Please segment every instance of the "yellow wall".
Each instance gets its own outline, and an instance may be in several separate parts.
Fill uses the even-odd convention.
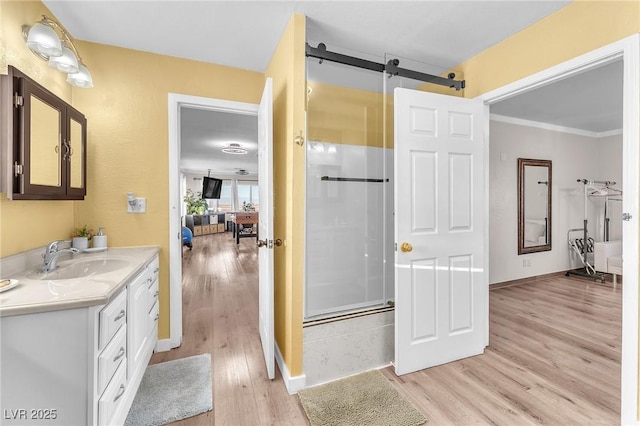
[[[85,201],[75,203],[75,225],[88,224],[91,228],[105,227],[109,246],[160,245],[160,306],[159,339],[169,338],[169,227],[168,134],[168,92],[254,103],[259,103],[264,81],[264,74],[244,70],[92,43],[80,42],[78,48],[92,73],[95,87],[88,89],[73,88],[73,105],[86,115],[88,123],[88,168],[87,179],[88,193]],[[147,198],[146,214],[128,214],[126,208],[126,192],[134,192],[136,196]]]
[[[460,65],[457,69],[462,71],[466,80],[465,97],[472,98],[555,65],[636,33],[640,32],[640,1],[603,1],[577,0],[522,31],[484,51]]]
[[[310,92],[307,96],[307,128],[309,141],[321,141],[353,145],[382,147],[382,110],[383,94],[374,92],[338,86],[316,82],[307,82]]]
[[[8,201],[5,192],[0,197],[0,257],[6,256],[42,246],[55,239],[68,238],[74,227],[73,201]],[[26,46],[21,33],[21,25],[31,25],[40,19],[41,14],[53,15],[41,2],[13,2],[1,1],[0,6],[0,74],[7,74],[7,65],[13,65],[47,88],[68,103],[72,101],[72,87],[66,83],[66,75],[50,68],[46,62],[37,58]],[[1,167],[5,167],[4,158]]]
[[[273,134],[274,170],[274,237],[284,239],[284,247],[275,247],[275,269],[274,273],[275,285],[275,328],[276,340],[291,375],[296,376],[302,373],[302,318],[304,271],[304,234],[305,146],[299,146],[294,143],[294,138],[304,132],[305,82],[305,18],[295,13],[289,22],[266,71],[266,76],[273,78],[273,109],[274,130]]]
[[[307,123],[308,139],[312,141],[320,141],[363,146],[378,147],[383,147],[383,105],[385,98],[384,93],[356,89],[316,82],[307,82],[310,92],[307,96]]]

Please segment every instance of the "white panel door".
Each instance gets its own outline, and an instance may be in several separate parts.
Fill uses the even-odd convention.
[[[259,330],[269,379],[274,379],[275,375],[274,301],[274,264],[273,241],[273,163],[272,154],[273,150],[272,93],[272,79],[267,78],[259,107],[258,118],[259,135],[258,141],[259,213],[259,237],[268,243],[259,248]]]
[[[394,96],[395,146],[395,231],[397,247],[395,258],[395,352],[396,374],[400,375],[482,353],[486,342],[488,283],[484,263],[484,211],[485,207],[484,176],[483,105],[480,101],[397,88]]]

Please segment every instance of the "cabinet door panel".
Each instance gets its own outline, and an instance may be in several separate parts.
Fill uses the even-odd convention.
[[[67,193],[73,195],[84,196],[86,192],[86,119],[81,113],[67,106],[68,129],[66,142],[69,148],[69,154],[67,158],[68,172],[68,186]]]
[[[61,195],[66,193],[66,166],[63,160],[65,149],[62,142],[62,135],[66,130],[65,104],[49,92],[39,86],[34,82],[24,79],[22,86],[23,99],[24,105],[21,109],[21,130],[17,136],[21,134],[22,144],[19,164],[23,164],[21,192],[26,194]]]
[[[146,271],[137,278],[129,287],[129,312],[128,355],[129,366],[128,367],[128,377],[131,377],[140,364],[144,356],[144,350],[146,346],[147,332],[148,294],[148,279],[151,275]]]
[[[61,166],[60,155],[63,150],[61,143],[61,134],[62,130],[60,126],[62,119],[61,111],[50,105],[36,96],[32,94],[30,99],[31,103],[31,109],[30,132],[31,138],[30,161],[31,166],[30,181],[30,185],[43,185],[61,187]]]

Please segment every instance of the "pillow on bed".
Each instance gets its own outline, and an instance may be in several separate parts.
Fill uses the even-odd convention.
[[[533,242],[538,244],[540,237],[544,236],[545,230],[545,225],[529,221],[525,221],[524,234],[525,240]]]

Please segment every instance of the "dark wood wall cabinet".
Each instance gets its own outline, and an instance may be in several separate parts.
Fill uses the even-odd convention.
[[[3,174],[5,189],[9,198],[18,199],[83,200],[86,194],[86,167],[87,123],[84,115],[15,68],[10,66],[8,76],[2,76],[2,97],[3,106],[9,106],[10,111],[3,112],[3,122],[10,123],[3,132],[3,164],[8,167],[8,172]]]

